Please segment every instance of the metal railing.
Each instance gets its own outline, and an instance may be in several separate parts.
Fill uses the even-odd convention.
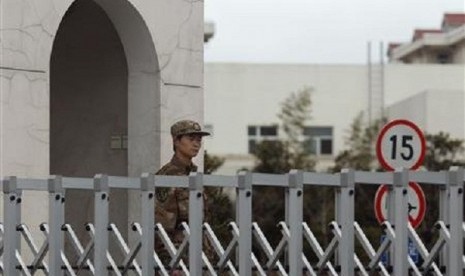
[[[10,177],[2,181],[4,211],[0,226],[0,252],[1,260],[0,267],[3,275],[33,275],[39,271],[46,275],[78,275],[83,271],[92,275],[124,275],[130,272],[136,275],[169,275],[172,269],[182,270],[186,275],[216,275],[225,273],[231,275],[267,275],[270,271],[282,275],[318,275],[323,272],[329,275],[422,275],[429,273],[436,275],[463,275],[465,259],[463,252],[465,226],[463,218],[464,169],[452,168],[448,171],[437,172],[398,170],[391,172],[365,172],[346,169],[337,174],[315,173],[292,170],[289,174],[277,175],[243,172],[235,176],[203,175],[195,172],[189,176],[156,176],[144,173],[140,178],[97,175],[93,178],[71,178],[56,176],[46,179],[26,179]],[[384,184],[389,186],[389,221],[385,221],[382,226],[386,237],[376,249],[354,218],[355,185],[377,185]],[[441,212],[436,225],[438,238],[429,250],[408,222],[408,203],[407,188],[410,181],[428,185],[438,185]],[[306,185],[333,187],[336,191],[336,220],[330,223],[332,238],[327,245],[320,244],[310,227],[303,219],[303,192]],[[277,223],[283,237],[274,249],[259,225],[252,221],[252,189],[257,186],[273,186],[285,189],[286,220]],[[182,223],[184,238],[181,244],[175,246],[161,224],[157,223],[154,216],[155,200],[155,189],[161,187],[174,187],[189,189],[189,223]],[[234,188],[236,192],[236,220],[229,222],[230,241],[220,241],[208,223],[203,222],[203,190],[205,186]],[[109,219],[109,200],[110,188],[128,189],[140,193],[140,221],[132,223],[130,231],[137,237],[135,242],[128,243],[115,225]],[[67,189],[80,189],[94,191],[94,220],[85,226],[90,240],[83,245],[73,230],[73,225],[65,224],[64,214]],[[22,191],[48,191],[49,220],[38,227],[44,236],[44,240],[39,246],[21,217]],[[413,242],[423,260],[418,266],[407,253],[409,239]],[[163,243],[169,255],[168,260],[162,261],[154,246],[155,239]],[[109,250],[110,242],[116,242],[123,256],[117,261]],[[203,254],[202,247],[206,238],[212,246],[215,258]],[[360,243],[369,260],[363,262],[354,249],[355,242]],[[65,239],[78,257],[71,261],[64,249]],[[26,263],[23,253],[25,248],[19,249],[22,241],[34,258]],[[311,260],[303,251],[304,245],[309,245],[318,261]],[[388,251],[391,257],[388,264],[381,259]],[[257,250],[261,252],[262,258],[255,255]]]

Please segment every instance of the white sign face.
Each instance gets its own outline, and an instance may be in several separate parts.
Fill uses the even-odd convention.
[[[423,220],[425,215],[426,209],[426,202],[424,193],[420,186],[414,182],[410,182],[408,192],[408,218],[410,222],[414,228],[418,227]],[[375,198],[375,214],[378,221],[380,224],[388,218],[388,188],[386,185],[382,185],[377,191]]]
[[[407,120],[394,120],[384,126],[379,135],[377,140],[376,149],[377,156],[379,161],[384,168],[391,171],[397,168],[416,169],[422,165],[424,159],[426,143],[422,131],[413,123]]]

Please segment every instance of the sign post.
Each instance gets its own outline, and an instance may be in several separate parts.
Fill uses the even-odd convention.
[[[389,171],[393,171],[397,168],[404,168],[412,170],[418,169],[422,164],[424,160],[426,149],[426,141],[422,131],[413,122],[402,119],[398,119],[390,122],[382,128],[376,142],[376,153],[378,160],[383,168]],[[426,210],[426,202],[424,193],[419,184],[414,182],[409,182],[408,197],[408,220],[414,228],[418,227],[424,218]],[[376,192],[374,205],[375,207],[375,216],[380,224],[388,218],[388,201],[388,194],[389,188],[385,185],[381,185]],[[419,259],[419,253],[409,238],[408,251],[409,255],[418,265]],[[382,259],[386,264],[389,256],[383,254]]]

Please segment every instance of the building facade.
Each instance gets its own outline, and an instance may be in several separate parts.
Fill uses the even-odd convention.
[[[172,156],[172,149],[169,128],[174,121],[187,118],[203,122],[203,2],[176,0],[74,0],[2,0],[0,4],[2,12],[0,30],[0,74],[1,84],[0,113],[0,176],[43,178],[53,174],[78,177],[104,173],[111,175],[138,176],[143,172],[154,172]],[[66,220],[81,226],[93,211],[93,203],[91,195],[78,191],[67,193]],[[47,194],[31,192],[24,195],[24,215],[29,225],[38,225],[47,219]],[[134,220],[132,208],[138,208],[138,195],[125,192],[116,194],[118,204],[111,206],[111,220],[123,225]]]
[[[214,134],[212,138],[207,140],[206,147],[209,152],[226,158],[225,165],[220,169],[220,173],[234,174],[238,170],[253,167],[255,161],[252,153],[256,143],[265,139],[269,140],[280,139],[282,135],[277,115],[280,110],[280,105],[290,94],[308,86],[312,91],[311,120],[303,136],[311,137],[312,148],[311,153],[317,157],[317,170],[324,170],[333,165],[335,156],[345,148],[345,140],[353,120],[362,112],[369,121],[384,116],[390,119],[402,118],[412,120],[427,133],[448,132],[453,138],[465,139],[465,13],[446,13],[444,17],[440,29],[415,29],[411,43],[390,43],[387,54],[390,62],[386,64],[350,65],[214,63],[205,64],[205,85],[206,101],[205,122]]]
[[[207,63],[205,67],[205,122],[214,135],[206,140],[205,147],[209,153],[225,157],[226,161],[218,173],[234,174],[242,168],[251,168],[255,162],[252,153],[254,143],[264,139],[279,139],[282,135],[277,115],[280,110],[280,105],[290,94],[304,87],[311,87],[311,117],[307,134],[313,139],[314,149],[318,162],[316,170],[323,171],[333,164],[335,156],[346,147],[345,142],[351,124],[360,112],[367,112],[369,77],[367,65],[254,64]],[[401,118],[410,119],[417,123],[424,131],[432,133],[443,131],[450,133],[456,138],[465,139],[465,104],[464,100],[465,70],[463,64],[441,64],[419,65],[391,63],[384,66],[383,74],[384,82],[383,86],[386,115],[390,119]]]
[[[413,34],[411,42],[405,43],[391,43],[389,48],[388,55],[391,62],[395,62],[421,64],[465,64],[465,13],[445,13],[440,29],[416,29]]]

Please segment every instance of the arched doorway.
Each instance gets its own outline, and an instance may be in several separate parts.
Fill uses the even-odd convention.
[[[128,72],[126,59],[122,43],[113,25],[104,11],[92,0],[78,0],[71,6],[61,24],[55,40],[51,60],[50,82],[51,90],[51,157],[51,173],[55,173],[69,176],[91,176],[103,172],[113,175],[127,175],[127,152],[124,148],[116,146],[115,141],[111,142],[117,134],[121,136],[127,134],[127,118]]]
[[[55,40],[51,60],[50,81],[50,168],[51,174],[78,177],[91,177],[98,173],[126,176],[128,172],[127,150],[121,146],[117,147],[111,140],[115,136],[121,137],[127,135],[128,123],[127,119],[128,75],[127,63],[122,43],[112,23],[102,8],[92,0],[76,0],[63,19]],[[92,192],[81,190],[71,190],[66,194],[65,220],[71,223],[82,240],[86,239],[84,224],[92,220],[94,200]],[[128,214],[127,201],[127,191],[112,191],[113,202],[110,208],[110,215],[124,233],[126,228]],[[125,204],[114,204],[116,200]]]
[[[141,16],[127,0],[104,1],[98,0],[75,0],[63,17],[55,38],[50,63],[50,174],[78,177],[91,177],[98,173],[123,176],[136,174],[159,166],[159,134],[156,130],[160,119],[158,106],[160,94],[158,61],[151,35]],[[75,190],[66,194],[65,220],[74,225],[81,240],[86,238],[84,224],[93,218],[93,198],[90,192]],[[110,206],[110,220],[116,223],[123,235],[127,234],[128,221],[133,220],[131,213],[137,213],[137,204],[131,204],[133,196],[126,191],[112,191]]]

